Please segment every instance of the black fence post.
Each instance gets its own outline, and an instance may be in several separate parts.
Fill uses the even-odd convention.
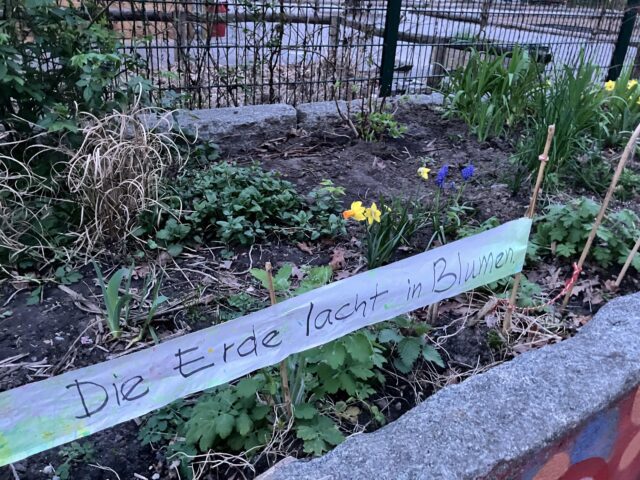
[[[640,0],[627,0],[627,3],[614,49],[610,66],[608,70],[607,80],[617,80],[622,70],[633,32],[637,15],[637,10],[640,5]]]
[[[385,97],[391,95],[392,84],[394,74],[395,60],[400,20],[401,4],[401,0],[387,0],[387,4],[382,53],[380,73],[380,96]]]

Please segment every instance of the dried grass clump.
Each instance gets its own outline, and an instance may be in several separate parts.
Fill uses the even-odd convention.
[[[177,143],[187,144],[188,140],[181,130],[171,130],[174,123],[170,112],[152,108],[136,108],[126,113],[115,112],[102,118],[86,113],[80,113],[79,120],[83,142],[76,151],[66,151],[69,158],[64,172],[68,190],[81,207],[81,225],[84,231],[78,232],[79,238],[75,241],[86,245],[101,246],[115,242],[122,243],[131,233],[138,215],[143,211],[159,203],[161,190],[160,185],[170,169],[177,171],[184,165],[185,160]]]
[[[35,173],[31,164],[36,160],[35,156],[28,161],[20,161],[13,157],[13,150],[22,148],[27,141],[13,139],[14,132],[3,132],[0,137],[0,254],[8,256],[8,264],[0,261],[0,271],[5,274],[9,274],[7,265],[13,263],[20,257],[46,258],[51,256],[52,247],[42,234],[47,231],[46,226],[41,223],[51,208],[51,199],[55,197],[56,187],[54,179],[49,180]]]
[[[140,213],[160,203],[161,184],[170,173],[177,173],[184,165],[186,158],[181,147],[188,146],[190,141],[183,131],[177,128],[171,112],[155,108],[142,108],[136,105],[126,112],[114,112],[102,118],[82,112],[77,115],[79,131],[72,135],[82,138],[79,148],[72,148],[71,134],[64,136],[51,146],[51,137],[45,131],[26,139],[14,140],[11,132],[0,134],[0,258],[8,259],[7,265],[0,265],[2,273],[9,274],[9,266],[26,257],[43,267],[55,260],[87,262],[100,249],[123,249]],[[44,219],[51,218],[51,213],[63,211],[74,211],[74,217],[68,219],[68,230],[55,233],[55,240]],[[50,161],[54,158],[56,162],[50,176],[44,177],[35,173],[33,166],[39,161]]]

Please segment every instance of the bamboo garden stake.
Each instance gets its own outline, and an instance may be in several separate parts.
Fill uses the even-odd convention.
[[[287,412],[288,418],[291,418],[293,414],[292,409],[292,404],[288,377],[287,360],[285,359],[280,362],[279,367],[286,412]],[[275,305],[277,301],[273,282],[272,267],[271,262],[266,262],[265,267],[267,278],[270,301],[271,305]]]
[[[635,244],[633,248],[630,252],[626,260],[624,265],[619,274],[615,282],[615,288],[619,287],[626,274],[626,273],[634,258],[640,248],[640,236]]]
[[[635,151],[636,142],[640,136],[640,125],[638,125],[631,136],[624,150],[615,172],[612,180],[594,224],[586,242],[580,258],[577,264],[578,273],[581,273],[583,265],[589,252],[605,213],[626,163],[632,156]],[[573,290],[573,284],[567,292],[563,301],[561,310],[565,309],[569,301]]]
[[[546,166],[551,145],[555,132],[555,125],[549,125],[547,137],[543,153],[538,157],[540,161],[536,182],[531,196],[530,203],[525,216],[529,218],[533,218],[537,202],[539,191],[544,177],[544,173]],[[522,274],[518,272],[515,277],[506,312],[503,323],[503,331],[508,334],[511,330],[512,316],[515,306]]]

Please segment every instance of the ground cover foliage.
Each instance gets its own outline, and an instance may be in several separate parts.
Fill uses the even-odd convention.
[[[282,376],[275,366],[177,402],[147,416],[118,439],[94,437],[37,457],[29,468],[52,462],[49,474],[65,478],[84,478],[100,458],[100,440],[134,450],[138,462],[128,462],[129,473],[148,467],[170,478],[237,478],[253,476],[287,455],[318,456],[342,442],[346,436],[380,427],[434,391],[502,360],[573,334],[605,299],[618,294],[605,283],[624,261],[638,235],[638,173],[634,165],[625,172],[615,195],[620,201],[606,216],[589,260],[593,274],[577,287],[574,313],[563,317],[544,304],[562,285],[589,232],[618,155],[640,118],[640,88],[626,71],[617,82],[602,84],[594,67],[583,62],[576,70],[559,68],[549,76],[525,49],[498,56],[472,51],[468,64],[448,77],[445,106],[437,112],[408,107],[362,109],[329,139],[300,134],[272,151],[261,150],[222,161],[219,148],[178,127],[173,111],[154,105],[149,81],[119,74],[137,58],[122,54],[99,9],[63,9],[45,0],[14,3],[0,29],[0,107],[4,128],[0,148],[0,264],[6,301],[0,303],[0,318],[19,338],[22,304],[29,304],[26,316],[49,309],[47,295],[64,295],[77,311],[50,328],[64,330],[69,322],[91,313],[97,323],[70,327],[74,338],[61,350],[51,350],[51,364],[29,363],[30,373],[47,376],[104,359],[100,355],[125,353],[189,331],[230,320],[267,306],[270,286],[265,261],[274,261],[273,284],[277,302],[304,293],[328,283],[488,229],[522,214],[550,122],[557,124],[542,204],[536,219],[518,306],[543,309],[516,314],[511,337],[499,330],[499,301],[509,293],[511,278],[449,301],[351,334],[287,359],[291,405],[283,395]],[[20,357],[23,345],[8,334],[0,350]],[[13,369],[3,390],[30,381]],[[323,151],[317,157],[298,153],[298,164],[282,152]],[[36,68],[53,57],[58,61],[48,69]],[[475,345],[477,359],[460,354]],[[630,279],[625,288],[638,288]],[[631,268],[640,269],[638,256]]]

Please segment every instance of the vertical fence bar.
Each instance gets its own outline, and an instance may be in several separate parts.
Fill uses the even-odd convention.
[[[607,80],[616,80],[619,76],[622,70],[629,46],[633,32],[637,15],[637,10],[640,5],[640,0],[628,0],[616,41],[612,58],[608,71]]]
[[[380,79],[380,96],[385,97],[391,95],[391,89],[393,80],[398,34],[400,22],[401,4],[401,0],[388,0],[387,4],[383,42],[383,48],[381,60]]]

